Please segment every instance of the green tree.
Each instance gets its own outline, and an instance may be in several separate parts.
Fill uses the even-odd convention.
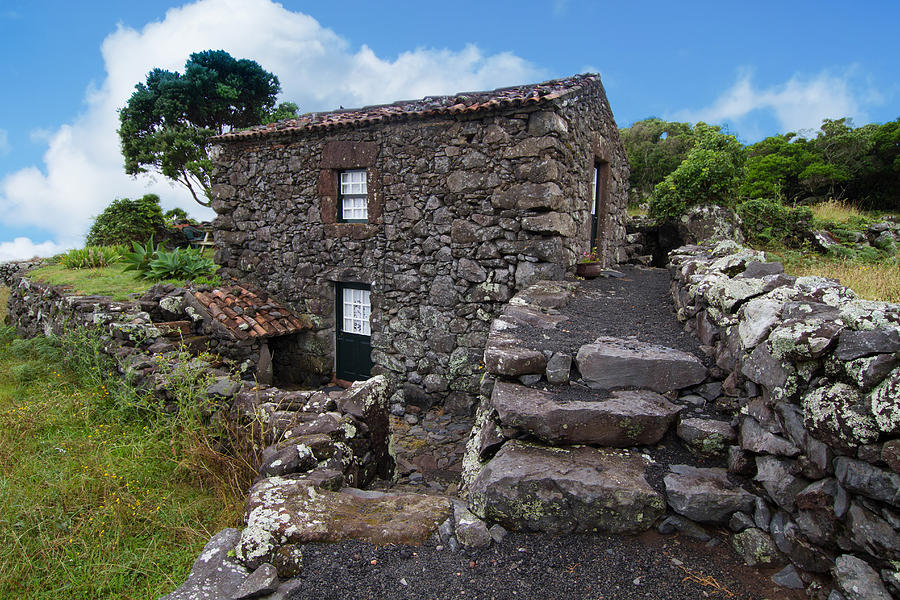
[[[136,200],[125,198],[115,199],[101,214],[95,217],[86,239],[87,245],[92,246],[124,244],[128,245],[131,241],[145,242],[152,236],[159,238],[166,228],[166,223],[160,204],[160,198],[155,194],[148,194]]]
[[[292,102],[280,102],[276,108],[266,115],[263,120],[263,123],[269,123],[287,119],[293,119],[299,117],[299,108],[297,104]]]
[[[630,187],[640,201],[646,198],[652,193],[654,187],[679,166],[694,144],[693,133],[689,123],[669,122],[653,117],[635,123],[621,131],[622,140],[628,157],[630,168]]]
[[[650,215],[658,220],[677,219],[690,206],[704,204],[732,205],[736,199],[746,155],[746,150],[734,136],[722,133],[719,128],[700,122],[693,127],[694,145],[679,166],[656,185],[650,199]]]
[[[223,50],[193,53],[185,65],[184,74],[155,68],[148,74],[145,82],[137,84],[134,92],[119,113],[120,125],[119,134],[126,172],[133,175],[144,172],[155,171],[185,186],[197,202],[209,206],[210,188],[209,177],[212,166],[208,153],[211,137],[233,129],[260,124],[271,113],[280,89],[278,78],[254,61],[246,59],[237,60]]]

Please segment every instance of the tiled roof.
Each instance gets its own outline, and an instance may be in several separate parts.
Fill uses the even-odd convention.
[[[295,333],[312,328],[312,324],[308,317],[296,315],[263,294],[258,294],[237,285],[231,285],[214,289],[208,292],[193,291],[193,296],[206,310],[213,319],[225,327],[239,340],[251,338],[265,338]]]
[[[600,81],[600,75],[584,74],[542,83],[503,88],[491,91],[461,93],[448,96],[427,97],[419,100],[401,101],[390,104],[371,106],[355,109],[343,109],[329,112],[307,113],[295,119],[289,119],[217,136],[217,140],[224,141],[245,139],[283,133],[357,127],[384,122],[447,115],[466,115],[486,111],[532,106],[552,101],[577,91],[589,84]]]

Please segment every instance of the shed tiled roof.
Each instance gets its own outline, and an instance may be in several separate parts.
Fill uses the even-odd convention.
[[[263,294],[259,294],[237,285],[231,285],[217,288],[207,292],[196,291],[192,292],[193,296],[214,320],[226,328],[239,340],[251,338],[265,338],[291,334],[312,328],[312,324],[308,317],[296,315]]]
[[[449,115],[468,115],[495,110],[534,106],[553,101],[578,91],[590,84],[600,81],[600,76],[595,74],[584,74],[540,83],[498,89],[491,91],[460,93],[448,96],[427,97],[419,100],[399,101],[391,104],[370,106],[356,109],[344,109],[328,112],[307,113],[295,119],[290,119],[224,134],[214,138],[220,141],[233,141],[270,135],[309,131],[359,127],[384,122]]]

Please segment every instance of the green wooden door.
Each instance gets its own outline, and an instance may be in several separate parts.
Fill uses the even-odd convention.
[[[372,370],[370,316],[371,310],[369,286],[358,284],[337,284],[336,293],[336,375],[339,380],[352,381],[368,379]]]

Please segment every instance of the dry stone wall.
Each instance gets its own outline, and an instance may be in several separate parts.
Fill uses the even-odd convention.
[[[885,597],[900,590],[900,467],[900,305],[862,300],[832,279],[786,276],[778,263],[764,263],[762,254],[726,241],[716,245],[682,247],[671,253],[672,293],[685,328],[696,333],[725,376],[725,391],[740,400],[738,443],[729,449],[729,470],[753,478],[758,497],[754,513],[736,523],[735,547],[750,559],[762,547],[789,560],[799,572],[833,573],[839,598]],[[854,581],[868,581],[868,596],[853,591]]]
[[[335,281],[372,284],[372,356],[377,372],[404,383],[405,402],[426,402],[441,396],[467,405],[480,380],[478,369],[491,319],[516,290],[538,278],[562,279],[589,245],[589,220],[594,160],[598,157],[609,162],[606,259],[617,262],[624,234],[627,164],[602,88],[598,87],[571,101],[542,107],[540,111],[487,114],[473,120],[447,118],[389,123],[332,133],[310,132],[290,136],[273,134],[259,140],[227,142],[217,158],[214,185],[216,260],[229,273],[263,288],[297,312],[311,315],[317,330],[303,336],[298,353],[307,370],[326,375],[333,370]],[[335,223],[334,168],[367,167],[369,179],[369,224]]]

